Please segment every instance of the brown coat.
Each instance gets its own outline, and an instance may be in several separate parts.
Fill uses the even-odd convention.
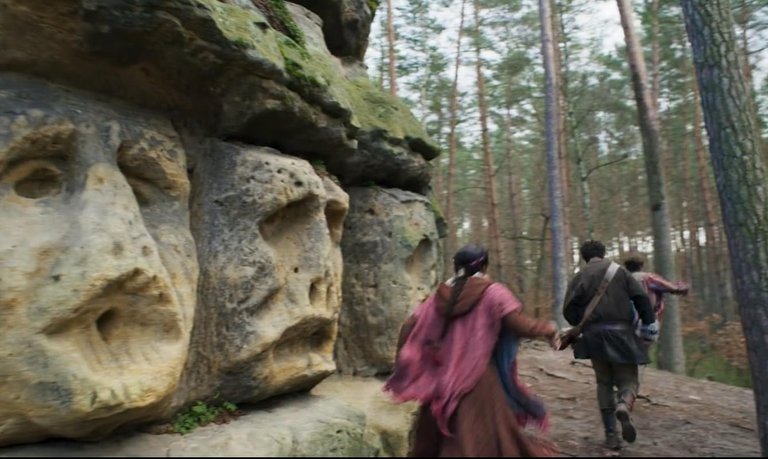
[[[642,286],[625,268],[619,267],[602,298],[585,326],[582,337],[574,345],[574,357],[578,359],[595,359],[620,364],[645,364],[650,362],[646,349],[635,335],[632,325],[635,306],[644,324],[655,321],[652,309]],[[596,293],[610,263],[608,259],[593,259],[575,275],[569,284],[563,310],[566,319],[572,326],[579,323],[588,304]],[[633,305],[632,297],[636,299]]]

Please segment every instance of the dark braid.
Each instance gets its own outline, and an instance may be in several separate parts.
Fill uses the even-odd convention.
[[[454,270],[456,273],[451,293],[451,297],[446,307],[446,316],[441,335],[441,341],[446,334],[453,319],[452,314],[463,289],[470,277],[483,269],[488,263],[488,251],[479,246],[470,244],[465,246],[456,253],[453,259],[454,263]]]
[[[441,334],[440,336],[441,340],[444,338],[449,328],[449,326],[452,321],[452,313],[454,308],[458,301],[460,295],[469,278],[466,274],[456,277],[452,288],[451,297],[446,307],[446,316]]]

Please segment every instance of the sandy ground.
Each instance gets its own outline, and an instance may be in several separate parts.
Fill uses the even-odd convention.
[[[572,351],[553,352],[543,343],[527,342],[522,349],[519,360],[521,378],[546,404],[551,416],[550,435],[560,448],[562,456],[687,456],[710,457],[742,456],[760,457],[760,451],[756,430],[754,401],[752,390],[677,375],[649,368],[641,369],[640,396],[635,404],[633,420],[638,432],[636,443],[625,444],[620,453],[613,453],[601,447],[604,436],[597,405],[594,375],[589,361],[572,359]]]

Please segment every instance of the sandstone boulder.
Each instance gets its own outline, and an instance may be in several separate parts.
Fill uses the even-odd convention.
[[[265,148],[248,147],[211,140],[197,162],[193,173],[192,222],[200,263],[199,307],[192,340],[191,355],[178,400],[185,403],[217,394],[225,400],[254,402],[279,394],[309,389],[335,370],[333,355],[341,297],[342,267],[340,245],[342,226],[348,206],[348,195],[328,177],[321,178],[308,162]]]
[[[166,119],[137,109],[23,77],[0,75],[0,291],[0,445],[54,437],[100,437],[121,424],[156,418],[165,414],[186,360],[194,314],[198,266],[189,227],[188,200],[190,187],[186,172],[186,154],[174,129]]]
[[[428,199],[421,195],[401,190],[372,187],[353,187],[348,190],[350,197],[350,210],[344,225],[344,233],[341,244],[345,267],[343,283],[343,304],[339,325],[339,336],[336,348],[336,356],[339,369],[345,373],[369,376],[390,371],[394,360],[397,338],[401,324],[417,304],[428,296],[438,281],[438,236],[433,208]]]
[[[285,397],[270,401],[227,424],[201,427],[185,435],[134,433],[113,436],[97,443],[89,443],[70,441],[52,441],[36,445],[24,445],[0,449],[0,457],[32,457],[39,456],[74,457],[347,457],[403,457],[407,453],[410,428],[416,405],[412,404],[395,405],[389,402],[381,392],[381,382],[374,379],[332,377],[315,388],[312,393]]]

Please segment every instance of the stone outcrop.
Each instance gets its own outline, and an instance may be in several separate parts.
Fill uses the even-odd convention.
[[[353,58],[362,62],[367,47],[371,24],[375,10],[378,6],[380,0],[296,0],[295,3],[303,6],[317,14],[323,21],[323,31],[328,48],[335,56]]]
[[[368,376],[389,372],[394,362],[399,327],[416,305],[427,297],[438,281],[438,236],[433,208],[429,200],[422,195],[401,190],[372,187],[353,187],[348,190],[350,197],[350,209],[345,224],[342,248],[346,269],[343,284],[343,304],[336,353],[339,369],[345,373]]]
[[[315,388],[312,393],[290,396],[267,402],[227,424],[204,426],[186,435],[135,433],[112,437],[96,443],[81,443],[69,441],[53,441],[38,445],[25,445],[0,449],[0,457],[56,456],[62,457],[283,457],[403,457],[407,454],[409,426],[415,413],[415,404],[391,405],[381,392],[381,382],[375,379],[341,378],[333,377]]]
[[[362,0],[285,1],[261,0],[7,0],[0,2],[0,422],[0,446],[52,438],[100,439],[117,429],[168,420],[195,401],[217,398],[237,403],[254,403],[283,394],[309,391],[339,368],[358,375],[389,371],[399,320],[435,283],[438,240],[433,209],[428,200],[431,161],[439,152],[406,106],[369,82],[362,60],[376,1]],[[292,427],[275,425],[275,435],[311,446],[313,440]],[[375,438],[356,428],[366,440],[336,447],[336,452],[369,451]],[[271,452],[295,451],[278,445]],[[358,423],[358,414],[344,419]]]
[[[196,399],[215,392],[224,400],[258,401],[276,395],[310,388],[334,371],[333,350],[341,301],[342,268],[340,246],[342,226],[348,207],[348,195],[329,178],[322,179],[307,161],[280,154],[272,149],[240,146],[211,140],[198,160],[193,174],[192,227],[197,243],[201,271],[197,315],[188,370],[183,386],[181,400]]]
[[[293,15],[275,20],[293,23],[293,39],[275,30],[264,12],[249,1],[189,0],[122,0],[10,0],[3,3],[0,22],[0,64],[2,70],[20,72],[114,96],[152,108],[184,114],[184,118],[199,125],[216,137],[235,138],[251,144],[270,146],[284,152],[325,161],[330,172],[338,176],[345,185],[372,183],[401,187],[403,180],[422,193],[428,186],[427,162],[439,153],[408,109],[400,102],[377,88],[359,71],[359,62],[345,63],[328,52],[319,18],[310,12],[286,2]],[[395,183],[367,178],[365,172],[350,173],[345,161],[357,158],[361,154],[383,154],[378,163],[384,164],[404,154],[414,166],[400,172],[414,177],[391,177]]]
[[[0,234],[0,444],[31,441],[51,436],[99,436],[126,422],[152,419],[163,412],[177,385],[186,359],[193,320],[198,269],[187,204],[190,191],[184,148],[167,119],[139,109],[100,101],[90,95],[11,75],[0,75]]]

